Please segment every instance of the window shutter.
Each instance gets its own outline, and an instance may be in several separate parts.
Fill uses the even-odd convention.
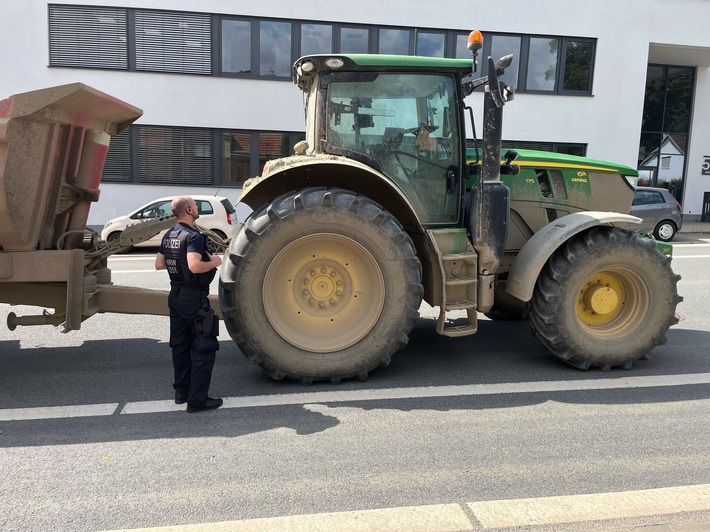
[[[186,73],[211,75],[211,27],[210,16],[201,14],[142,11],[135,11],[136,69],[142,71]]]
[[[207,129],[149,126],[138,126],[138,180],[142,183],[200,185],[213,185],[212,168],[212,139],[211,130]]]
[[[127,128],[116,136],[112,137],[107,155],[101,180],[103,182],[131,182],[131,176],[130,139],[130,128]]]
[[[525,149],[537,150],[550,152],[554,152],[554,147],[553,143],[542,142],[528,141],[522,141],[520,144],[520,148]]]
[[[49,5],[49,34],[50,66],[103,68],[108,69],[127,69],[127,10],[117,8],[98,8],[92,7]]]

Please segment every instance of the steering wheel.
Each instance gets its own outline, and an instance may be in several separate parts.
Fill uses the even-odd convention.
[[[433,167],[437,167],[447,171],[450,166],[446,165],[440,164],[431,160],[409,152],[401,150],[391,150],[403,170],[405,174],[409,179],[413,174],[413,170],[407,168],[402,162],[399,156],[404,155],[422,162]]]

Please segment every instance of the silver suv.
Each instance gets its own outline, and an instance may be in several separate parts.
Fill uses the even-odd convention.
[[[682,207],[674,197],[667,189],[651,187],[637,187],[629,214],[642,218],[643,222],[640,228],[645,229],[653,233],[655,238],[662,241],[671,241],[676,233],[682,226]]]

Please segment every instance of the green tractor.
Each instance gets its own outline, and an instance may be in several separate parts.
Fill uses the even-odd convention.
[[[640,220],[627,214],[635,191],[628,178],[638,175],[633,168],[580,157],[523,150],[501,154],[502,109],[514,92],[499,80],[512,56],[488,64],[488,75],[475,80],[477,41],[473,40],[473,60],[377,55],[315,55],[302,57],[294,64],[294,81],[306,96],[306,140],[295,146],[295,156],[269,161],[260,176],[246,181],[240,200],[254,210],[230,243],[219,281],[220,303],[227,330],[245,355],[275,379],[295,379],[306,382],[367,376],[371,370],[388,364],[392,355],[406,345],[423,299],[441,310],[435,330],[446,337],[475,334],[479,312],[493,318],[528,318],[534,333],[553,354],[580,369],[628,367],[665,341],[666,330],[676,322],[678,276],[671,271],[669,249],[628,228]],[[482,150],[467,148],[464,123],[474,115],[463,99],[480,86],[484,92]]]

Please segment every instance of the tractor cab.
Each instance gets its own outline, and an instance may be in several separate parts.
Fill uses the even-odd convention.
[[[459,225],[462,220],[465,155],[465,137],[462,124],[463,112],[460,79],[472,71],[472,62],[468,60],[439,59],[416,57],[350,55],[346,56],[310,56],[302,58],[295,65],[296,83],[305,90],[311,90],[308,117],[316,122],[306,129],[315,137],[308,140],[314,152],[344,156],[361,162],[387,176],[411,202],[421,225]]]

